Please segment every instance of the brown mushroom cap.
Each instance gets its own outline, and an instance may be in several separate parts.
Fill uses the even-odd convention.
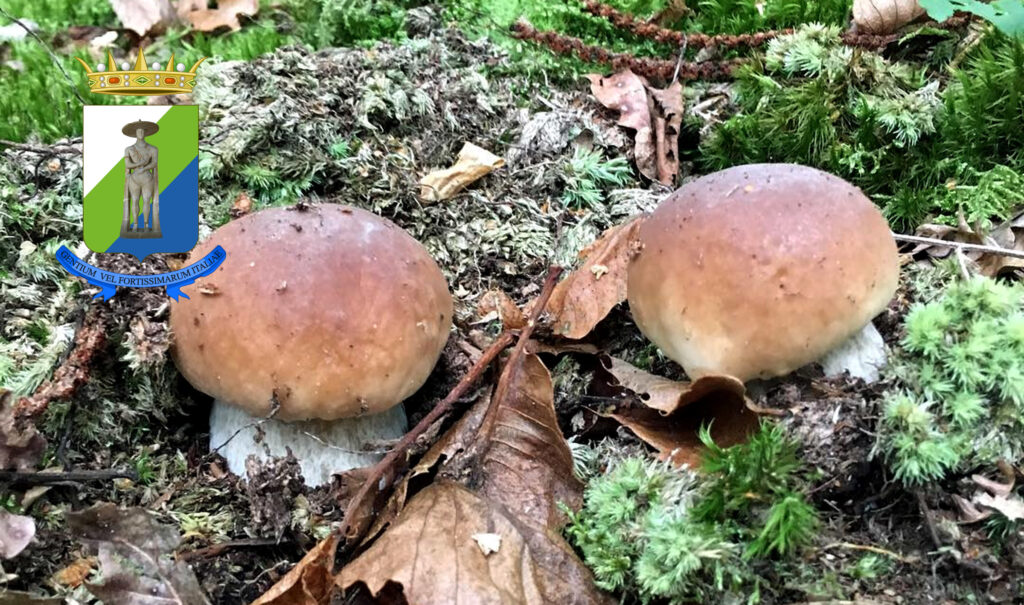
[[[281,406],[275,418],[283,420],[314,419],[330,420],[381,412],[403,401],[425,382],[447,341],[454,307],[445,278],[424,247],[391,221],[359,209],[329,204],[298,209],[270,208],[225,224],[190,254],[191,263],[221,244],[227,256],[219,269],[187,290],[191,297],[171,304],[171,324],[175,339],[174,357],[179,370],[194,387],[220,400],[237,405],[254,415],[267,415],[274,395]]]
[[[632,260],[628,274],[628,298],[635,321],[644,334],[687,371],[691,378],[712,374],[726,374],[745,380],[782,375],[819,358],[854,334],[885,308],[897,289],[898,254],[887,223],[873,203],[857,187],[822,171],[793,164],[758,164],[733,167],[687,183],[659,205],[640,229],[641,252]]]

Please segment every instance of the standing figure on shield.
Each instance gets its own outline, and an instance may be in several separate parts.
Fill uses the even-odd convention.
[[[159,208],[158,149],[145,141],[145,137],[155,134],[159,128],[156,123],[145,121],[138,121],[125,125],[122,131],[126,136],[135,137],[137,142],[125,149],[125,173],[124,212],[121,230],[121,237],[136,238],[160,238],[162,234],[160,229]]]

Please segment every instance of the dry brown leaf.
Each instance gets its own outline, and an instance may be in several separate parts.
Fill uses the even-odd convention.
[[[177,13],[171,5],[170,0],[109,0],[116,15],[124,27],[143,37],[150,33],[157,34],[161,33],[177,21]]]
[[[46,447],[46,441],[31,424],[26,425],[19,423],[15,415],[12,392],[5,390],[0,390],[0,469],[11,469],[22,470],[33,467],[39,462]]]
[[[96,566],[98,562],[95,557],[82,557],[54,573],[51,579],[56,584],[71,588],[76,588],[86,581]]]
[[[189,13],[201,10],[204,10],[208,8],[208,0],[178,0],[175,6],[175,10],[178,16],[182,20],[186,20]]]
[[[594,97],[604,106],[620,113],[617,124],[635,131],[634,157],[639,171],[648,178],[666,185],[672,185],[678,173],[678,138],[683,112],[681,83],[677,82],[662,90],[651,87],[645,79],[627,69],[616,74],[606,77],[596,74],[587,74]]]
[[[103,579],[103,584],[86,584],[88,590],[104,602],[110,604],[129,603],[133,605],[200,605],[209,603],[188,563],[173,558],[174,550],[180,545],[181,539],[176,527],[159,523],[145,509],[133,508],[123,510],[111,503],[101,503],[78,513],[66,513],[69,530],[84,544],[97,552]]]
[[[999,496],[986,493],[977,493],[972,501],[975,504],[995,510],[1011,521],[1016,521],[1024,519],[1024,501],[1020,497],[1015,495],[1007,496]]]
[[[419,182],[420,188],[419,198],[426,204],[449,199],[477,180],[504,165],[503,159],[486,150],[467,141],[459,152],[457,161],[452,167],[432,172],[423,177]]]
[[[482,295],[477,306],[478,314],[483,318],[487,318],[493,313],[496,319],[500,320],[505,329],[522,329],[526,324],[526,317],[510,297],[500,290],[491,290]]]
[[[274,586],[250,605],[327,605],[330,601],[334,589],[333,572],[334,560],[340,537],[337,533],[333,533],[311,550],[281,579]]]
[[[706,376],[693,383],[672,381],[665,378],[652,375],[623,361],[612,358],[604,358],[601,365],[609,376],[608,385],[615,387],[622,387],[638,395],[645,406],[620,406],[613,410],[599,413],[616,420],[628,428],[642,440],[658,450],[663,459],[670,459],[676,464],[686,464],[697,468],[704,448],[698,436],[699,428],[709,424],[715,442],[725,447],[743,442],[758,425],[758,414],[747,405],[744,384],[731,376]]]
[[[13,514],[4,509],[0,508],[0,558],[10,559],[16,556],[24,550],[32,540],[35,535],[36,527],[32,517]]]
[[[605,370],[615,378],[619,385],[636,393],[647,407],[654,409],[666,416],[694,402],[709,396],[721,396],[730,394],[742,401],[745,394],[744,384],[734,377],[711,375],[702,377],[694,382],[680,382],[651,374],[617,358],[605,356],[600,359]]]
[[[892,33],[926,13],[916,0],[853,0],[853,19],[858,32],[872,34],[887,34]]]
[[[243,191],[238,194],[229,211],[232,218],[239,218],[250,213],[252,209],[253,203],[251,197],[245,192]]]
[[[39,597],[22,591],[6,590],[0,593],[0,605],[64,605],[66,602],[63,597]]]
[[[431,457],[451,456],[438,473],[442,478],[414,496],[397,520],[370,548],[342,570],[336,581],[343,589],[363,582],[379,602],[398,602],[402,595],[410,605],[441,603],[612,603],[608,596],[595,589],[592,576],[558,532],[565,520],[556,503],[562,502],[574,507],[580,502],[582,487],[572,474],[572,455],[557,426],[550,374],[536,355],[525,355],[520,365],[507,364],[490,405],[479,405],[443,439]],[[485,556],[473,536],[477,534],[499,534],[500,550]],[[473,492],[448,478],[456,477],[472,477]]]
[[[216,9],[205,9],[195,10],[187,13],[186,18],[191,23],[193,28],[199,31],[208,32],[227,27],[234,32],[242,28],[238,16],[242,15],[250,17],[255,16],[259,10],[259,0],[219,0]]]
[[[618,304],[626,299],[627,270],[631,257],[637,252],[639,228],[645,217],[637,217],[627,223],[610,228],[597,240],[580,254],[586,259],[581,267],[571,273],[555,287],[547,307],[553,332],[557,335],[575,339],[583,338]],[[596,266],[602,267],[601,271],[593,271]]]

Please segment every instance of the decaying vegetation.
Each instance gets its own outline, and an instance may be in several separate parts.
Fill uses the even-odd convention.
[[[226,16],[222,27],[187,18],[148,32],[121,30],[121,1],[6,2],[0,50],[0,367],[1,602],[118,602],[130,593],[183,603],[328,603],[333,589],[353,602],[478,599],[496,593],[506,602],[789,603],[824,600],[890,603],[1017,602],[1024,597],[1024,502],[1020,488],[1024,443],[1024,42],[1006,0],[955,14],[942,2],[922,2],[929,14],[895,32],[850,31],[847,0],[539,2],[455,2],[283,0]],[[92,64],[109,47],[119,62],[142,43],[148,54],[209,55],[191,101],[200,106],[200,237],[236,218],[267,207],[343,202],[388,217],[424,244],[446,275],[456,302],[454,331],[430,380],[405,404],[413,428],[378,466],[340,474],[331,486],[307,488],[292,456],[249,467],[246,478],[231,475],[208,442],[210,400],[185,383],[169,358],[168,303],[160,290],[129,289],[103,305],[57,265],[53,254],[63,244],[81,254],[81,109],[85,89],[74,55]],[[879,206],[896,234],[925,238],[903,245],[900,291],[876,320],[891,358],[878,383],[824,374],[816,364],[768,381],[687,383],[683,370],[640,335],[622,301],[638,217],[694,176],[752,162],[792,162],[820,168],[856,184]],[[448,200],[422,197],[422,177],[453,165],[467,142],[502,159]],[[125,272],[157,273],[182,264],[174,254],[135,258],[89,253],[91,263]],[[623,113],[601,85],[626,80],[645,105]],[[88,103],[141,103],[140,98],[89,96]],[[6,19],[33,21],[38,40]],[[672,140],[670,158],[655,143]]]

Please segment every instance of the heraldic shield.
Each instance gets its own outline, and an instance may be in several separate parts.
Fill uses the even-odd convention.
[[[193,105],[165,106],[85,106],[84,111],[83,146],[83,218],[84,240],[90,250],[103,253],[128,253],[142,259],[151,254],[188,252],[196,245],[198,238],[198,108]]]

